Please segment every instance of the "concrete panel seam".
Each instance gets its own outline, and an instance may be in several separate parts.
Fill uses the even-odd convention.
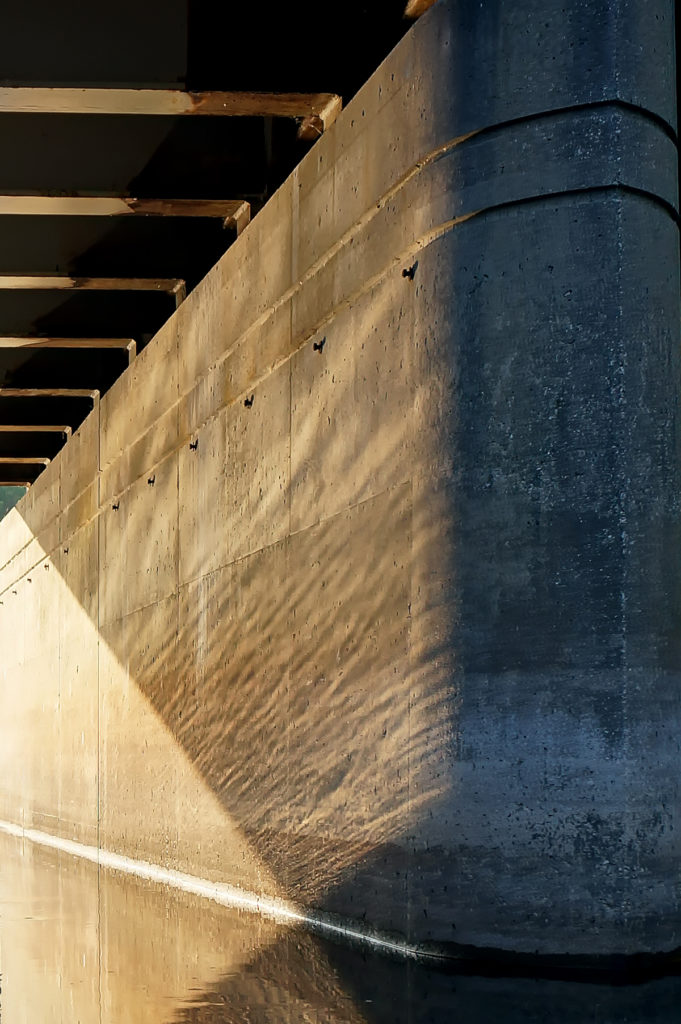
[[[412,475],[399,480],[365,498],[344,505],[342,509],[312,522],[299,529],[294,530],[290,528],[284,537],[240,554],[229,562],[219,562],[208,570],[193,576],[188,577],[178,584],[178,591],[207,579],[228,568],[245,563],[253,556],[273,550],[282,544],[317,528],[321,525],[330,524],[351,512],[373,502],[377,499],[408,485],[412,480]],[[120,617],[120,621],[146,608],[155,606],[159,601],[153,601],[148,604],[140,607]]]

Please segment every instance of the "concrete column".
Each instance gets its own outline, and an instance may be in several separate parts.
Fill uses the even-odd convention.
[[[681,495],[679,247],[675,129],[674,13],[672,0],[524,0],[475,4],[463,1],[437,5],[419,26],[419,85],[432,98],[441,142],[478,132],[445,154],[451,215],[475,214],[429,247],[418,265],[421,288],[416,300],[415,341],[437,354],[444,395],[432,424],[444,471],[436,489],[447,494],[450,521],[437,576],[449,604],[448,640],[456,696],[447,753],[452,785],[414,855],[413,907],[430,907],[427,923],[413,917],[421,937],[465,943],[527,952],[601,954],[668,951],[681,943]]]

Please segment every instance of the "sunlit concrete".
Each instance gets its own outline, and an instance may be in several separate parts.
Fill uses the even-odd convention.
[[[258,216],[109,392],[0,528],[0,680],[0,818],[130,857],[275,897],[447,952],[455,942],[550,953],[659,952],[679,944],[678,823],[678,607],[675,599],[681,458],[678,409],[679,262],[672,64],[671,3],[659,0],[639,37],[632,4],[552,4],[549,30],[540,29],[535,2],[523,0],[500,34],[501,6],[441,2],[426,13]]]
[[[367,1019],[341,987],[323,952],[304,937],[292,944],[306,947],[306,970],[278,983],[275,976],[245,988],[248,1004],[237,998],[228,1006],[210,991],[224,978],[248,976],[247,965],[274,948],[285,942],[283,929],[264,917],[231,913],[184,894],[170,892],[83,861],[3,836],[0,840],[0,943],[2,974],[2,1019],[9,1024],[62,1024],[68,1020],[85,1024],[151,1024],[188,1017],[194,1008],[207,1020],[239,1019],[238,1013],[258,1013],[258,1020],[333,1019],[353,1024],[361,1024]]]

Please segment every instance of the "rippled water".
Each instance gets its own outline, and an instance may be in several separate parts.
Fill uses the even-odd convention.
[[[0,961],[2,977],[1,1024],[225,1024],[362,1024],[408,1024],[422,1022],[477,1024],[536,1022],[638,1022],[670,1024],[681,1019],[681,979],[673,978],[634,987],[617,987],[524,979],[482,978],[452,975],[333,944],[249,914],[235,913],[200,899],[108,871],[98,871],[96,865],[6,836],[0,836]]]

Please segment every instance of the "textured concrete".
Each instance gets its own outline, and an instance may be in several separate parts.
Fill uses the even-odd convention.
[[[1,672],[0,816],[137,857],[296,900],[420,942],[474,944],[528,952],[601,953],[669,950],[681,943],[679,862],[680,628],[679,250],[672,1],[473,4],[440,2],[421,19],[261,213],[111,390],[0,529]]]

